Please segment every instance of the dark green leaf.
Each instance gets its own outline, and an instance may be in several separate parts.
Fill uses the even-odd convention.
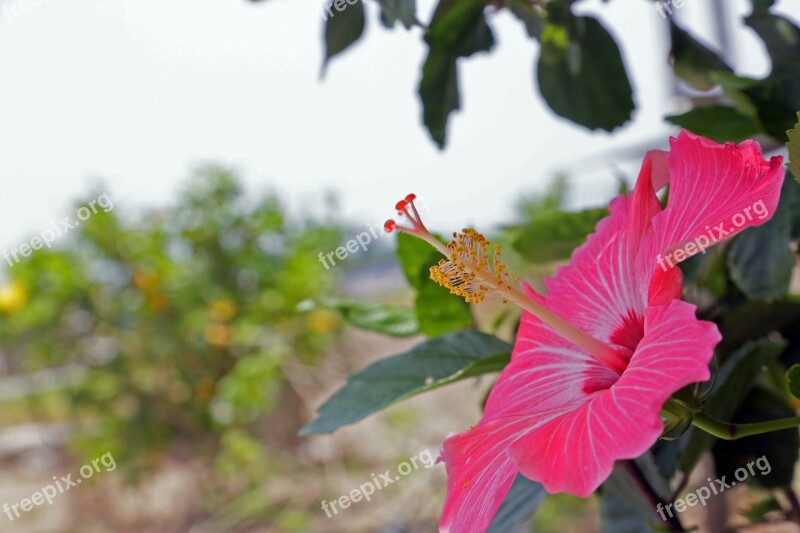
[[[752,6],[753,4],[753,9],[754,13],[767,13],[769,8],[774,4],[775,0],[751,0]]]
[[[675,441],[670,441],[660,440],[652,447],[650,451],[635,459],[635,463],[648,483],[660,498],[665,499],[671,495],[670,481],[676,472],[677,468],[677,462],[680,451],[680,445]]]
[[[540,263],[569,258],[574,249],[586,241],[586,236],[593,231],[597,223],[608,214],[608,210],[604,208],[596,208],[578,212],[568,212],[549,210],[535,213],[531,222],[523,231],[512,246],[530,262]]]
[[[423,121],[431,136],[440,148],[445,146],[447,124],[450,113],[460,108],[460,103],[457,72],[456,57],[448,53],[431,50],[423,66],[419,92],[423,107]]]
[[[415,310],[421,332],[430,337],[437,336],[474,326],[474,320],[471,313],[469,304],[461,297],[451,294],[449,290],[437,284],[426,275],[415,299]],[[436,260],[438,256],[432,256],[432,259]]]
[[[512,486],[488,529],[486,533],[505,533],[515,530],[521,524],[525,523],[535,512],[547,494],[542,485],[530,480],[521,474],[518,474]]]
[[[764,130],[758,122],[758,111],[753,102],[745,92],[745,90],[758,85],[759,81],[755,79],[739,76],[729,72],[721,71],[714,71],[710,73],[710,77],[715,83],[719,85],[724,94],[738,112],[742,115],[751,117],[758,126],[760,131]]]
[[[653,507],[642,496],[639,490],[632,483],[623,466],[618,464],[607,481],[603,483],[599,493],[601,517],[604,531],[618,533],[637,533],[656,529],[665,525],[660,524]],[[661,499],[666,500],[669,496],[670,489],[669,482],[675,471],[678,449],[677,443],[660,441],[649,451],[633,462],[644,479]]]
[[[651,513],[646,512],[641,508],[644,504],[637,490],[633,488],[623,472],[615,468],[611,475],[604,483],[599,494],[600,510],[600,516],[603,526],[603,531],[618,533],[640,533],[644,531],[650,531],[649,523],[653,520]]]
[[[800,301],[788,298],[772,302],[749,300],[727,312],[719,324],[723,339],[717,347],[717,351],[724,361],[733,352],[747,342],[759,339],[775,331],[784,332],[787,337],[794,331],[800,330]],[[758,316],[758,321],[752,318]]]
[[[791,180],[785,180],[782,191],[780,203],[771,220],[760,226],[748,229],[735,239],[728,252],[728,265],[731,278],[745,295],[754,299],[775,299],[785,294],[788,290],[795,262],[794,254],[790,247],[792,239],[792,218],[796,200],[793,196],[799,193],[797,183]]]
[[[359,328],[378,332],[393,336],[402,337],[414,335],[419,332],[419,325],[415,314],[413,310],[381,304],[338,299],[329,299],[324,301],[323,305],[340,311],[345,321],[351,325]]]
[[[718,247],[709,251],[705,254],[697,254],[680,263],[679,267],[684,276],[684,285],[692,284],[706,291],[711,295],[718,298],[726,294],[729,288],[729,284],[725,248]]]
[[[671,49],[670,54],[674,70],[677,76],[693,87],[702,90],[707,90],[716,85],[716,81],[711,77],[711,72],[731,72],[730,67],[715,53],[689,33],[678,26],[671,17],[670,20]]]
[[[412,287],[419,290],[422,285],[423,279],[419,273],[426,271],[432,266],[438,262],[438,258],[432,262],[432,255],[433,249],[431,245],[420,239],[404,233],[398,233],[396,256],[407,280]]]
[[[544,24],[544,19],[537,12],[531,3],[526,0],[510,0],[507,4],[508,9],[524,24],[529,37],[539,39],[541,36]]]
[[[382,9],[381,14],[381,20],[385,26],[390,28],[394,26],[395,22],[399,21],[408,29],[417,24],[416,13],[416,0],[379,0]]]
[[[468,304],[460,297],[450,294],[446,288],[440,286],[430,279],[430,267],[437,264],[443,257],[424,241],[407,234],[401,233],[398,238],[397,255],[406,278],[417,291],[415,302],[415,308],[421,332],[429,336],[436,336],[473,326],[474,321]]]
[[[484,15],[484,11],[488,4],[489,0],[440,0],[435,11],[425,35],[425,39],[432,51],[445,52],[452,56],[465,56],[479,50],[488,50],[492,43],[484,40],[483,45],[470,49],[464,43],[476,42],[475,35],[486,34],[486,23]]]
[[[732,441],[719,440],[713,448],[716,470],[719,475],[728,475],[728,479],[733,478],[737,469],[743,468],[747,471],[748,463],[761,459],[760,463],[752,466],[754,474],[747,473],[746,482],[756,484],[769,489],[790,487],[793,479],[794,469],[800,446],[800,436],[796,428],[756,435]],[[794,410],[785,403],[784,399],[760,387],[756,387],[752,390],[735,416],[735,423],[750,423],[787,418],[795,416]]]
[[[353,423],[389,405],[417,394],[463,379],[502,370],[510,360],[511,346],[495,337],[474,331],[461,331],[430,340],[404,353],[374,363],[348,378],[347,383],[321,406],[317,417],[301,430],[301,434],[330,433],[344,425]]]
[[[357,41],[362,36],[365,25],[365,12],[362,0],[358,0],[355,4],[346,3],[343,10],[339,11],[334,7],[337,2],[331,0],[326,9],[334,16],[328,16],[325,28],[325,57],[323,63],[323,74],[330,59],[342,52]]]
[[[440,0],[425,36],[430,48],[429,53],[423,68],[419,89],[419,93],[423,106],[423,121],[435,142],[441,147],[445,145],[447,124],[450,113],[460,108],[460,103],[456,60],[460,57],[467,57],[477,52],[490,50],[494,43],[493,34],[485,19],[484,10],[488,2],[484,0]]]
[[[542,50],[539,58],[536,76],[541,94],[555,113],[587,128],[611,131],[629,120],[634,107],[631,87],[619,49],[614,39],[597,19],[590,17],[575,17],[569,44],[564,48],[558,40],[542,39]]]
[[[786,378],[788,382],[790,392],[795,398],[800,399],[800,364],[795,364],[790,368],[786,374]]]
[[[760,340],[747,343],[730,357],[719,371],[716,388],[704,407],[705,412],[723,421],[731,421],[754,385],[764,365],[777,357],[786,348],[786,341]],[[680,460],[680,468],[686,474],[690,473],[702,455],[711,448],[717,439],[708,433],[692,428],[685,440],[684,452]]]
[[[718,106],[698,107],[680,115],[674,115],[666,117],[669,122],[696,133],[720,142],[726,142],[731,141],[736,142],[747,139],[760,132],[760,127],[754,118],[740,114],[734,107]]]
[[[796,114],[800,106],[800,63],[796,60],[800,55],[800,28],[785,18],[770,14],[765,6],[754,8],[754,13],[744,20],[754,30],[764,42],[772,63],[772,71],[769,77],[743,92],[749,96],[758,110],[758,117],[766,132],[782,142],[787,130],[793,129],[796,119]]]

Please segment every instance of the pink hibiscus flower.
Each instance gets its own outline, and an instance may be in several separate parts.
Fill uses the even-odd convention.
[[[680,300],[683,276],[675,264],[717,242],[768,220],[776,209],[784,174],[780,156],[765,162],[757,142],[722,145],[684,131],[671,141],[671,151],[647,153],[633,193],[612,200],[608,217],[547,284],[546,298],[525,287],[525,295],[509,283],[505,268],[480,234],[468,229],[446,248],[427,232],[413,206],[413,194],[397,208],[411,223],[410,229],[387,221],[387,229],[397,228],[427,240],[449,258],[432,269],[432,277],[473,302],[482,300],[485,293],[497,293],[525,308],[509,366],[503,370],[487,401],[484,416],[476,427],[445,440],[442,454],[448,473],[447,495],[440,531],[485,531],[519,472],[553,492],[564,492],[587,498],[609,476],[616,461],[642,456],[663,433],[660,409],[673,393],[689,384],[709,379],[708,364],[721,337],[714,323],[697,320],[694,306]],[[663,211],[655,193],[669,183],[669,201]]]

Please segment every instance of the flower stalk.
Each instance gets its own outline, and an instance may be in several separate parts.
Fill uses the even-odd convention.
[[[745,437],[788,429],[800,427],[800,417],[795,417],[768,421],[755,423],[735,424],[721,421],[704,412],[695,413],[692,424],[696,427],[712,435],[725,440],[734,440]]]
[[[672,398],[662,407],[662,416],[672,419],[690,419],[693,426],[720,439],[729,440],[735,440],[740,438],[788,429],[800,427],[800,417],[794,417],[755,423],[747,423],[739,424],[722,421],[699,409],[690,406],[684,402]]]

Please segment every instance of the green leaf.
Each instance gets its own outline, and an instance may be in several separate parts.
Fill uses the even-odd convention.
[[[697,254],[680,263],[679,267],[683,274],[685,286],[694,285],[707,292],[712,296],[719,298],[726,294],[729,289],[729,281],[726,257],[727,250],[721,247],[717,247],[704,254]],[[764,336],[762,334],[755,337]]]
[[[592,17],[575,17],[569,44],[565,47],[556,39],[543,39],[536,75],[540,92],[552,110],[557,114],[587,128],[611,131],[629,120],[634,107],[631,87],[618,46],[614,39],[598,20]]]
[[[754,13],[767,13],[769,8],[773,6],[775,0],[751,0],[752,6],[753,4],[753,9]]]
[[[755,119],[741,114],[732,107],[716,105],[710,106],[698,107],[680,115],[667,116],[666,119],[671,123],[719,142],[731,141],[736,142],[749,138],[760,132],[760,127]]]
[[[462,298],[452,294],[445,288],[430,279],[425,270],[421,286],[415,300],[415,310],[421,332],[430,338],[459,330],[472,327],[474,323],[469,304]],[[436,259],[435,255],[432,259]]]
[[[418,23],[416,16],[416,0],[379,0],[382,9],[381,14],[381,20],[384,25],[389,28],[393,27],[396,21],[400,21],[407,30]]]
[[[786,132],[789,140],[787,144],[787,148],[789,156],[788,168],[796,180],[800,183],[800,111],[797,115],[798,121],[794,128]]]
[[[786,378],[788,382],[790,392],[795,398],[800,399],[800,364],[794,364],[788,371],[786,374]]]
[[[753,483],[768,489],[784,488],[792,485],[795,464],[798,459],[800,444],[800,436],[796,428],[752,436],[734,441],[719,440],[715,445],[713,451],[716,470],[719,475],[727,474],[730,479],[740,467],[747,470],[747,464],[762,457],[763,468],[753,464],[754,474],[748,473],[745,483]],[[757,386],[750,393],[741,407],[735,415],[735,423],[750,423],[794,417],[794,410],[786,404],[785,399]]]
[[[525,0],[510,0],[507,4],[509,11],[515,15],[525,26],[528,36],[532,38],[539,39],[542,33],[544,25],[544,19],[538,13],[531,3]]]
[[[492,43],[484,42],[482,46],[470,50],[464,43],[474,42],[475,34],[485,33],[486,22],[484,15],[484,11],[489,3],[489,0],[440,0],[425,34],[425,39],[431,49],[457,56],[467,56],[476,51],[487,50]]]
[[[788,338],[794,336],[794,332],[800,328],[800,302],[795,298],[787,298],[772,302],[753,300],[748,300],[727,312],[719,323],[719,328],[723,338],[716,350],[726,363],[728,356],[749,341],[755,341],[776,331],[781,333]],[[758,316],[758,321],[752,318]]]
[[[603,526],[602,530],[617,533],[639,533],[645,531],[650,531],[650,524],[653,520],[652,513],[642,511],[643,503],[639,494],[630,484],[624,473],[616,467],[611,475],[604,483],[599,493],[600,515]]]
[[[356,422],[394,403],[420,393],[460,380],[492,372],[500,372],[510,361],[511,346],[495,337],[478,332],[467,330],[432,339],[404,353],[374,363],[348,378],[348,382],[319,408],[318,416],[301,430],[300,434],[330,433],[342,426]]]
[[[610,477],[603,484],[599,492],[600,512],[604,531],[619,533],[636,533],[657,530],[658,520],[650,503],[643,498],[639,489],[634,486],[622,467],[617,466]],[[639,458],[635,459],[634,463],[646,481],[660,498],[666,500],[670,491],[669,482],[675,470],[678,448],[677,442],[658,441],[652,449]]]
[[[674,71],[680,78],[693,87],[700,90],[709,90],[717,84],[710,74],[714,72],[731,72],[730,67],[715,53],[689,33],[681,28],[670,18],[671,49],[670,54]]]
[[[709,76],[715,83],[719,85],[724,94],[736,110],[741,114],[752,118],[759,128],[759,132],[764,130],[758,122],[758,111],[753,102],[745,92],[745,90],[758,85],[759,81],[755,79],[739,76],[732,73],[721,71],[712,71]]]
[[[755,383],[764,366],[779,355],[786,348],[786,342],[762,339],[754,342],[749,342],[733,354],[725,363],[719,371],[716,388],[706,403],[703,411],[723,421],[730,421],[744,401]],[[686,474],[690,473],[701,456],[712,447],[717,438],[696,428],[691,428],[685,441],[684,452],[680,460],[680,469]]]
[[[783,186],[779,205],[771,220],[760,226],[748,229],[735,239],[728,252],[728,264],[731,278],[746,296],[753,299],[777,299],[788,291],[795,262],[794,252],[791,250],[793,209],[800,195],[797,183],[791,180],[785,180]]]
[[[422,77],[419,88],[419,93],[423,106],[423,122],[433,139],[439,147],[443,148],[446,142],[446,131],[449,115],[460,107],[460,102],[457,73],[456,57],[448,53],[431,50],[423,66]]]
[[[598,222],[608,214],[608,210],[604,208],[596,208],[577,212],[567,212],[551,210],[536,212],[531,221],[514,242],[512,246],[529,261],[536,263],[542,263],[569,258],[573,250],[585,242],[588,234],[592,232]]]
[[[796,60],[800,55],[800,29],[788,19],[769,13],[765,5],[755,10],[745,21],[763,40],[772,63],[772,71],[766,79],[743,91],[753,102],[758,111],[758,117],[766,132],[782,142],[787,130],[794,128],[797,112],[800,107],[800,63]]]
[[[474,322],[469,305],[460,297],[450,294],[446,288],[440,286],[430,279],[430,267],[437,264],[443,257],[426,242],[404,233],[399,233],[397,255],[406,278],[416,290],[415,309],[421,332],[430,337],[436,336],[473,326]],[[438,240],[443,240],[437,235]]]
[[[521,474],[518,474],[497,513],[491,523],[487,533],[506,533],[517,529],[533,515],[547,494],[542,485],[527,478]]]
[[[460,102],[456,59],[460,57],[467,57],[477,52],[490,50],[495,42],[491,29],[486,22],[484,11],[487,4],[487,0],[441,0],[437,6],[434,15],[425,35],[425,39],[430,48],[429,53],[422,70],[422,76],[419,87],[419,93],[423,106],[423,121],[431,136],[441,149],[446,144],[446,131],[449,114],[460,108]]]
[[[432,259],[436,256],[432,256],[433,249],[430,244],[420,239],[405,233],[398,233],[396,254],[402,270],[409,284],[414,288],[418,290],[421,288],[423,280],[420,273],[424,271],[428,271],[430,267],[439,262],[437,257],[433,262]],[[437,239],[441,240],[439,236],[435,235]]]
[[[339,299],[328,299],[323,301],[323,305],[340,311],[344,320],[351,325],[362,329],[380,332],[391,336],[402,337],[414,335],[419,333],[419,325],[415,314],[413,310],[381,304]]]
[[[356,42],[362,36],[365,26],[365,13],[363,1],[359,0],[354,4],[349,4],[341,11],[336,10],[334,6],[336,2],[331,0],[326,9],[334,15],[327,18],[325,29],[325,56],[323,62],[323,75],[330,59],[339,54]]]

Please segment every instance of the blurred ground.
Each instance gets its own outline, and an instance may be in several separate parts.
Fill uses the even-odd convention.
[[[292,507],[310,508],[310,520],[299,517],[294,525],[291,516],[283,517],[287,524],[266,526],[239,523],[230,508],[207,512],[199,501],[209,465],[171,456],[165,458],[159,471],[135,487],[126,487],[117,472],[100,472],[85,484],[58,495],[51,504],[37,507],[0,529],[27,532],[110,531],[314,531],[325,532],[354,531],[416,532],[431,531],[438,519],[444,495],[445,482],[443,465],[417,469],[374,495],[371,502],[361,501],[329,519],[320,507],[321,499],[332,500],[371,480],[371,474],[392,470],[400,463],[428,449],[435,459],[441,442],[448,432],[461,430],[480,418],[479,406],[490,382],[486,380],[478,384],[467,382],[412,399],[357,424],[339,430],[336,434],[299,439],[294,436],[303,422],[275,415],[268,423],[272,426],[273,453],[281,461],[289,464],[292,473],[265,479],[262,489],[265,501],[292,503]],[[3,428],[0,434],[0,502],[15,503],[52,482],[52,477],[78,471],[80,465],[61,446],[68,429],[52,423]],[[310,417],[315,408],[345,381],[345,376],[369,362],[399,352],[415,343],[415,339],[389,341],[376,334],[350,330],[317,368],[291,367],[286,376],[297,398],[284,401],[300,401]]]
[[[344,495],[388,469],[395,472],[398,464],[428,449],[435,457],[443,438],[476,422],[480,416],[479,405],[492,382],[486,379],[480,382],[464,382],[412,399],[330,435],[295,438],[302,421],[272,418],[274,443],[283,442],[273,450],[292,472],[265,479],[262,488],[263,501],[290,503],[292,508],[308,508],[307,516],[280,515],[273,520],[240,520],[240,507],[252,504],[243,500],[210,511],[202,501],[204,484],[210,475],[209,465],[175,455],[164,459],[160,470],[137,485],[130,486],[114,471],[97,473],[90,481],[55,497],[52,505],[45,504],[6,524],[7,516],[0,516],[0,530],[37,533],[62,532],[189,532],[200,533],[226,531],[281,533],[289,531],[411,533],[434,532],[444,498],[445,478],[443,465],[418,469],[374,494],[371,502],[360,501],[328,519],[320,504],[323,499],[330,501]],[[0,432],[0,503],[14,504],[52,482],[53,477],[77,472],[81,465],[61,446],[70,428],[56,424],[30,424],[3,428]],[[372,360],[395,354],[415,343],[414,339],[388,341],[380,335],[350,330],[317,368],[294,367],[286,374],[289,382],[310,417],[312,411],[345,381],[345,376]],[[536,516],[534,531],[566,533],[599,532],[596,503],[562,495],[547,499]],[[798,533],[800,528],[793,524],[746,525],[742,519],[734,519],[738,531],[761,533]],[[736,506],[748,507],[755,499],[744,489],[737,488],[730,494]],[[701,518],[691,508],[681,517],[689,525]],[[717,533],[702,521],[699,531]],[[701,470],[694,477],[698,484],[706,474]],[[727,512],[724,504],[714,512]]]

